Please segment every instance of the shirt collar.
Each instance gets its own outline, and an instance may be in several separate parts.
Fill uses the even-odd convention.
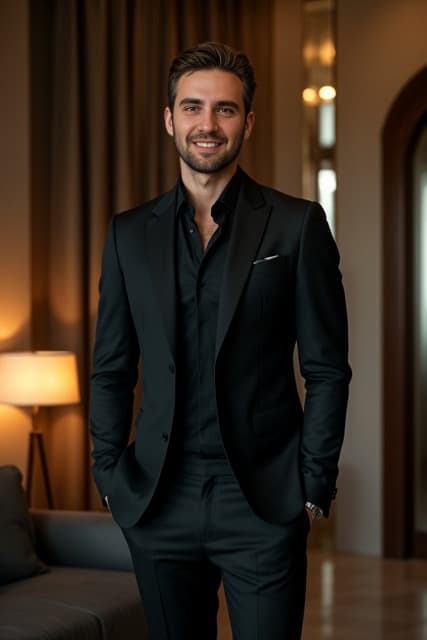
[[[233,212],[236,206],[243,172],[241,168],[237,167],[235,174],[227,184],[219,197],[212,207],[212,216],[215,222],[220,226],[224,226],[228,216]],[[194,218],[194,209],[188,201],[186,195],[184,185],[180,177],[177,187],[176,210],[176,214],[179,215],[186,213]]]

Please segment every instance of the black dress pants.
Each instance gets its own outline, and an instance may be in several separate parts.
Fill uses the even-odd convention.
[[[217,634],[218,589],[222,579],[232,628],[234,640],[300,640],[305,599],[307,535],[311,526],[305,510],[297,519],[286,525],[274,525],[259,518],[251,509],[226,462],[199,462],[182,466],[163,486],[161,493],[151,507],[134,527],[123,529],[132,557],[136,576],[147,619],[150,640],[216,640]],[[277,487],[282,492],[287,488]]]

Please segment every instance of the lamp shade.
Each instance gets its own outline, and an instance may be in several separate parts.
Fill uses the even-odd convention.
[[[67,351],[37,351],[33,352],[13,352],[0,354],[0,403],[22,406],[52,406],[79,403],[80,399],[77,369],[77,363],[75,354]]]

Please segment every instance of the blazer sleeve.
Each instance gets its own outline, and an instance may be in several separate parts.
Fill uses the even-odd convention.
[[[301,444],[301,465],[306,499],[321,507],[328,516],[331,501],[335,496],[336,490],[335,485],[338,472],[338,460],[343,440],[349,384],[351,377],[351,371],[348,361],[348,329],[345,299],[339,267],[339,253],[329,228],[323,209],[316,203],[312,203],[306,213],[301,236],[297,266],[296,289],[296,328],[300,368],[305,381],[304,423]]]
[[[114,467],[121,453],[127,446],[132,423],[134,391],[138,376],[139,347],[128,299],[122,270],[120,265],[117,248],[117,216],[110,225],[104,250],[99,288],[99,303],[91,380],[90,429],[93,445],[93,472],[96,484],[102,499],[109,493],[109,486]]]

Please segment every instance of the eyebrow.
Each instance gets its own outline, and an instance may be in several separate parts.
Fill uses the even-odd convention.
[[[237,102],[229,100],[221,100],[217,102],[216,101],[215,106],[223,107],[225,106],[232,107],[239,111],[240,108]],[[194,98],[188,97],[190,98],[185,98],[180,101],[179,106],[190,104],[203,105],[204,101],[198,98]]]

